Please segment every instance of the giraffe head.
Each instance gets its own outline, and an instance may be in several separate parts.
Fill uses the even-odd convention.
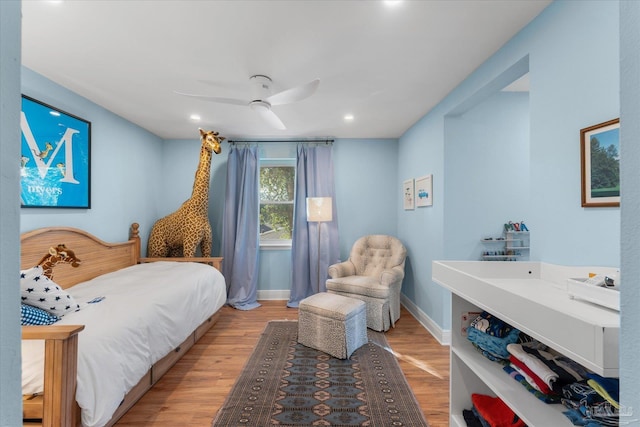
[[[55,247],[50,247],[47,254],[42,258],[38,264],[43,267],[44,273],[49,279],[53,280],[53,267],[60,263],[65,264],[69,264],[73,267],[77,267],[81,264],[81,260],[76,257],[74,252],[66,247],[65,244],[60,244]]]
[[[48,260],[53,266],[59,263],[69,264],[73,267],[77,267],[81,264],[81,260],[76,257],[74,252],[67,248],[65,244],[60,244],[55,247],[50,247],[47,255],[45,255],[39,264],[41,264]]]
[[[220,143],[226,138],[218,136],[218,132],[210,131],[206,131],[200,128],[199,130],[203,146],[208,150],[212,151],[216,154],[220,154],[221,150]]]

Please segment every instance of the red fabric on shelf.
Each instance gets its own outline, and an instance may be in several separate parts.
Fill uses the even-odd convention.
[[[500,398],[479,394],[471,394],[472,403],[482,418],[492,427],[526,427],[526,425]]]

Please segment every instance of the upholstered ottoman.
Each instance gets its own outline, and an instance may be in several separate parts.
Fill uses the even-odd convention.
[[[357,349],[368,342],[367,334],[366,315],[365,303],[361,300],[323,292],[315,294],[300,301],[298,319],[298,343],[324,352],[337,358],[346,359]]]

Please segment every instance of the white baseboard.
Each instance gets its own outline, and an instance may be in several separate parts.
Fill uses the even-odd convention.
[[[283,300],[288,301],[290,296],[290,290],[257,290],[257,300]]]
[[[441,345],[451,345],[451,330],[444,330],[425,313],[416,305],[403,294],[401,294],[401,303],[418,321]]]

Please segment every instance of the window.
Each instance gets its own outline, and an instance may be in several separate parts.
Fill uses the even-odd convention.
[[[260,211],[259,215],[260,225],[260,246],[290,246],[292,237],[294,204],[295,174],[295,159],[282,159],[278,160],[270,159],[261,161],[260,172]]]

